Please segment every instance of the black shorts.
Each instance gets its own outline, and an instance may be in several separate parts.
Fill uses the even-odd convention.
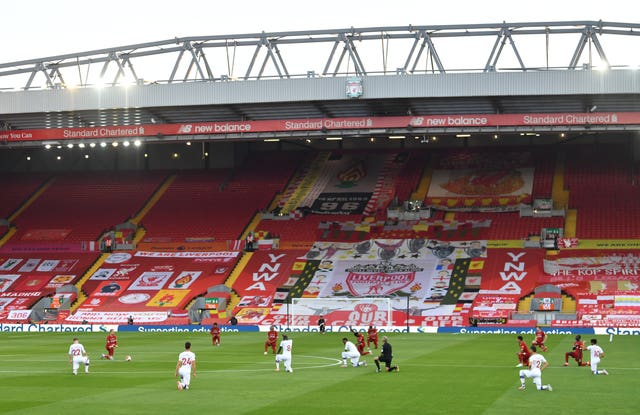
[[[388,368],[392,367],[391,366],[392,357],[386,358],[385,356],[381,355],[380,355],[378,359],[379,361],[384,362],[386,367]]]

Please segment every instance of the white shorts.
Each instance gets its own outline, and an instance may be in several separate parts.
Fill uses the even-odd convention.
[[[345,359],[352,359],[361,357],[359,352],[348,352],[344,351],[346,352],[342,352],[342,358]]]
[[[191,366],[186,365],[188,366],[181,366],[178,371],[179,376],[183,385],[187,387],[190,385],[191,371]]]
[[[85,364],[87,363],[89,358],[86,356],[77,356],[72,358],[72,369],[75,371],[77,371],[80,366],[80,364]]]

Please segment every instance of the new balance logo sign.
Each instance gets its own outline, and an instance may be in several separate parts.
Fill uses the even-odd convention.
[[[187,134],[191,133],[193,126],[192,124],[184,124],[180,126],[178,132],[180,134]]]

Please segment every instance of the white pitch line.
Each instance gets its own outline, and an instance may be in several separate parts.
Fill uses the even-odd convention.
[[[315,369],[336,366],[342,363],[340,359],[317,356],[306,356],[302,355],[296,357],[301,358],[305,358],[329,360],[331,363],[321,365],[305,366],[306,365],[299,366],[294,364],[296,371],[300,370]],[[232,369],[210,370],[198,370],[197,374],[208,373],[206,374],[217,373],[263,372],[271,372],[275,370],[273,368],[265,369],[259,369]],[[167,371],[110,371],[106,372],[102,371],[92,371],[87,375],[96,374],[160,374],[167,373]],[[9,374],[13,373],[30,374],[40,374],[63,373],[59,370],[49,371],[37,371],[15,370],[0,370],[0,373],[5,373]],[[78,376],[84,375],[84,373],[79,373]],[[135,363],[127,362],[132,365]],[[259,364],[264,364],[264,362],[260,362]]]
[[[515,365],[506,366],[504,365],[483,365],[461,364],[422,364],[410,363],[408,364],[404,363],[403,367],[436,367],[449,368],[456,367],[470,368],[493,369],[513,368],[518,370],[527,368],[525,367],[518,367]],[[640,367],[624,367],[622,368],[606,366],[605,364],[607,370],[624,370],[635,371],[640,370]],[[567,367],[563,366],[557,366],[549,365],[546,369],[563,369],[568,370],[571,368],[579,369],[576,365]],[[585,370],[590,370],[588,366],[584,366]]]

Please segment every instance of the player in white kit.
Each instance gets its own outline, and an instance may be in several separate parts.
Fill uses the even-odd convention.
[[[189,389],[191,376],[196,376],[196,355],[190,350],[191,346],[191,342],[185,342],[185,350],[179,354],[177,365],[176,364],[175,376],[181,378],[177,383],[178,390],[185,390]]]
[[[590,344],[587,348],[590,352],[590,362],[591,370],[594,375],[607,375],[609,374],[606,369],[598,370],[598,364],[603,356],[604,358],[604,352],[602,348],[597,344],[597,339],[591,339]]]
[[[280,371],[280,362],[284,363],[285,372],[293,372],[291,365],[292,355],[292,340],[287,338],[289,337],[283,334],[283,339],[280,344],[276,357],[275,361],[276,367],[276,371]]]
[[[346,338],[342,339],[344,346],[344,350],[342,353],[342,367],[347,367],[347,359],[350,360],[353,367],[366,366],[366,362],[364,361],[360,362],[359,360],[361,355],[357,348],[355,344],[350,341]]]
[[[89,373],[89,366],[90,362],[86,351],[83,345],[79,342],[78,338],[74,338],[72,344],[69,348],[69,363],[72,364],[72,370],[74,375],[77,375],[79,367],[81,363],[85,365],[85,373]]]
[[[537,353],[537,350],[535,346],[531,346],[532,355],[529,358],[529,369],[524,369],[519,371],[519,376],[521,385],[518,389],[525,390],[525,378],[532,378],[537,390],[542,390],[553,391],[551,384],[542,385],[541,378],[542,371],[548,366],[548,363],[542,355]]]

